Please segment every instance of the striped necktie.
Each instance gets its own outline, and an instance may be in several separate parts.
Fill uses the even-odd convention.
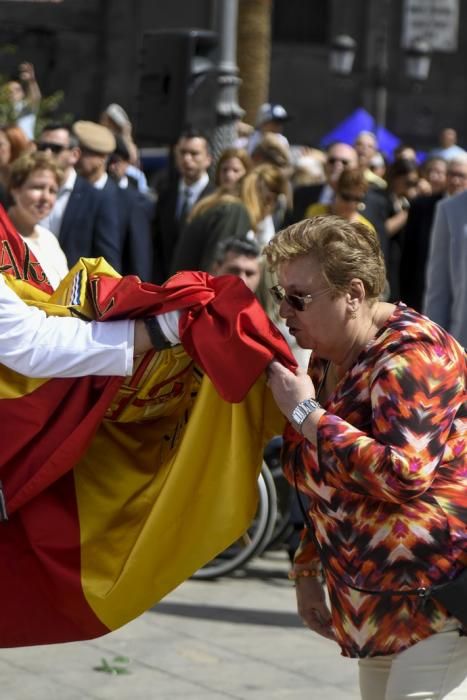
[[[180,226],[184,224],[189,213],[191,208],[191,192],[189,188],[185,187],[182,194],[182,201],[179,214],[179,220]]]

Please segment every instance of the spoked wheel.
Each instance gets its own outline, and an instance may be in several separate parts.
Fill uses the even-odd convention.
[[[282,437],[277,436],[271,440],[265,448],[264,457],[274,481],[277,497],[276,503],[277,511],[275,524],[269,541],[266,546],[267,549],[274,549],[282,547],[292,533],[294,528],[291,518],[291,509],[294,496],[294,490],[288,482],[282,470],[281,457]]]
[[[253,556],[261,554],[269,542],[275,526],[277,517],[277,497],[274,480],[267,465],[264,461],[258,480],[258,490],[259,494],[257,511],[249,528],[241,537],[230,546],[193,575],[194,579],[213,579],[228,574],[245,565]]]

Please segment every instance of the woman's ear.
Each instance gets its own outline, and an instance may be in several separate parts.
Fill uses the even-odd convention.
[[[365,298],[365,289],[362,281],[358,278],[353,278],[350,282],[349,287],[349,291],[347,295],[349,298],[349,302],[357,305],[357,306],[361,304]]]

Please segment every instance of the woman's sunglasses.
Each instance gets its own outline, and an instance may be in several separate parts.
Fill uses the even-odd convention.
[[[324,295],[330,291],[330,287],[319,291],[313,294],[309,294],[302,296],[294,294],[286,294],[282,286],[276,285],[269,290],[272,297],[277,304],[281,303],[285,300],[291,307],[298,311],[304,311],[307,305],[317,298]]]

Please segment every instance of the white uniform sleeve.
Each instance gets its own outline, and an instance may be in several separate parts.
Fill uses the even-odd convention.
[[[125,376],[132,374],[134,345],[134,321],[86,322],[76,318],[47,316],[42,310],[25,304],[7,285],[0,273],[0,363],[17,372],[30,377],[47,378],[51,377],[62,378],[92,375],[113,376]]]

